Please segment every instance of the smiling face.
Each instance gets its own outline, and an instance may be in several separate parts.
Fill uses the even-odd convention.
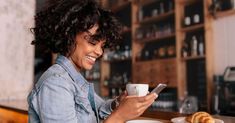
[[[70,58],[76,67],[78,71],[85,70],[83,69],[88,70],[92,69],[93,65],[94,65],[96,60],[103,54],[103,48],[105,44],[105,41],[103,41],[99,40],[99,41],[94,39],[93,36],[98,28],[98,26],[96,25],[90,29],[86,32],[84,32],[77,34],[75,38],[76,44],[75,50],[74,51],[71,55]]]

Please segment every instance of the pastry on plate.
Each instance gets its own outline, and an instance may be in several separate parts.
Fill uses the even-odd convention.
[[[193,114],[187,117],[186,118],[185,120],[190,123],[215,123],[215,120],[209,113],[205,112],[201,112],[203,111],[199,112],[196,112]]]

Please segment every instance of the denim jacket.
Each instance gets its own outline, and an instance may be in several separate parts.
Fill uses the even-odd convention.
[[[29,123],[95,123],[100,122],[100,119],[105,119],[112,111],[111,106],[111,102],[114,100],[109,100],[105,101],[94,92],[94,87],[92,83],[88,83],[84,78],[75,68],[71,62],[66,57],[59,55],[56,60],[56,64],[52,65],[40,78],[30,93],[28,97],[28,101],[29,107],[28,111],[29,115]]]

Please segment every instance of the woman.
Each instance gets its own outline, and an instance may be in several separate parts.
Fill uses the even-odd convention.
[[[33,30],[36,35],[36,40],[32,42],[33,44],[45,46],[55,53],[59,54],[54,65],[51,66],[40,78],[31,92],[28,97],[29,109],[29,123],[36,123],[40,122],[45,123],[97,123],[102,119],[106,123],[121,123],[139,116],[153,103],[157,96],[153,93],[143,97],[129,96],[125,93],[116,99],[104,101],[94,91],[93,84],[86,81],[83,77],[80,72],[84,70],[91,70],[96,60],[102,56],[105,47],[110,47],[116,44],[118,39],[120,39],[120,32],[121,28],[119,23],[114,17],[111,12],[106,11],[99,7],[97,3],[93,1],[79,0],[59,0],[50,5],[43,11],[37,14],[36,19],[36,26]]]

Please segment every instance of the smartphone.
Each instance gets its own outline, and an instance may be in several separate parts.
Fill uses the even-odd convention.
[[[167,87],[167,85],[165,84],[160,83],[159,85],[158,83],[158,86],[154,88],[151,92],[152,93],[154,93],[159,94],[163,89]]]

